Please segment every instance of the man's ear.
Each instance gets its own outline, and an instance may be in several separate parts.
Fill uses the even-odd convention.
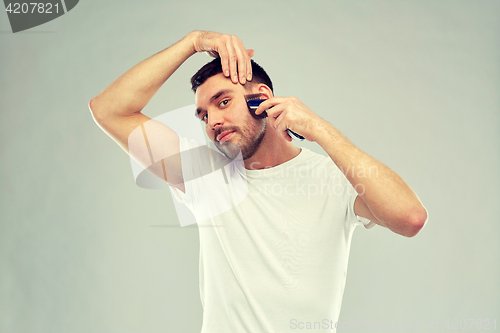
[[[265,96],[265,99],[268,99],[273,97],[273,93],[272,91],[267,85],[263,84],[259,84],[258,87],[258,92],[263,95],[264,98]]]

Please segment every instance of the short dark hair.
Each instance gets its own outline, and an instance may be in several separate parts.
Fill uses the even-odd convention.
[[[203,84],[207,79],[220,73],[222,73],[222,67],[220,58],[217,58],[204,65],[197,73],[192,76],[191,81],[192,89],[195,93],[199,86]],[[248,83],[262,83],[268,86],[274,94],[272,82],[265,70],[252,59],[251,58],[252,74],[252,80]]]

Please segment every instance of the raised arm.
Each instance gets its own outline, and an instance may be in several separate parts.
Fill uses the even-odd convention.
[[[253,50],[246,50],[240,40],[234,36],[204,31],[195,31],[190,33],[173,45],[143,61],[129,70],[90,101],[89,107],[97,124],[128,153],[142,165],[151,165],[149,151],[130,147],[130,138],[137,138],[131,144],[141,140],[141,133],[153,133],[154,141],[163,143],[159,153],[160,159],[178,154],[179,150],[178,137],[176,133],[163,124],[153,121],[142,113],[142,110],[162,85],[189,57],[198,52],[206,52],[215,57],[220,56],[225,76],[231,76],[233,82],[238,82],[238,74],[241,84],[251,79],[250,56],[253,56]],[[170,176],[177,178],[172,182],[177,183],[182,179],[180,164],[180,160],[170,159],[170,165],[166,165]],[[165,173],[160,170],[151,171],[160,177],[165,179]],[[146,141],[150,145],[154,143]]]

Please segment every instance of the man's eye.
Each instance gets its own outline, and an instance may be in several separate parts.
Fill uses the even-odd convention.
[[[200,120],[206,122],[208,118],[207,115],[207,113],[203,113],[199,114],[199,116]]]
[[[226,106],[229,101],[229,100],[225,99],[227,100],[220,101],[222,102],[218,105],[221,106]]]

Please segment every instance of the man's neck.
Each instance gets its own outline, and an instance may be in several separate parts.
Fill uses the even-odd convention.
[[[254,170],[268,168],[277,166],[290,160],[297,156],[300,153],[301,149],[297,147],[291,142],[289,142],[282,138],[280,134],[276,131],[272,131],[268,130],[262,141],[261,145],[255,154],[250,158],[245,160],[245,168],[247,169]]]

